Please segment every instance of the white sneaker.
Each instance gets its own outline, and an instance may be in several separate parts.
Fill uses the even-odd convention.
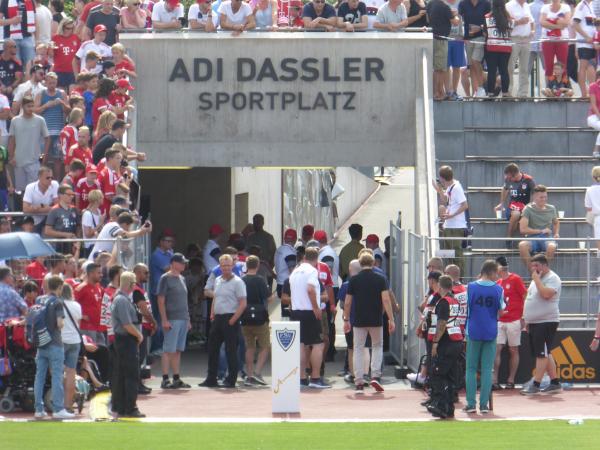
[[[475,97],[486,97],[486,93],[484,88],[483,87],[479,87],[476,92]]]
[[[407,380],[408,380],[412,383],[414,383],[416,381],[418,374],[416,373],[410,373],[408,374],[407,375]]]
[[[70,413],[65,409],[63,409],[56,413],[53,413],[53,418],[58,419],[73,419],[75,416],[75,414]]]
[[[34,418],[39,419],[47,417],[49,415],[44,411],[40,411],[42,412],[36,412],[35,411]]]

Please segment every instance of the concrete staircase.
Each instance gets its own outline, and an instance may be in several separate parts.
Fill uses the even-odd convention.
[[[467,193],[475,237],[505,237],[507,221],[496,218],[493,208],[499,202],[504,166],[510,162],[515,162],[538,183],[549,187],[549,202],[564,212],[560,232],[562,238],[586,238],[594,233],[585,220],[585,209],[583,205],[585,189],[591,184],[591,169],[597,163],[590,156],[597,134],[585,126],[588,104],[584,102],[476,102],[438,102],[434,104],[435,140],[437,165],[449,164],[453,167],[456,179],[460,180]],[[561,244],[552,267],[564,281],[561,299],[561,311],[571,326],[582,325],[580,315],[587,312],[590,294],[592,311],[597,311],[596,283],[589,289],[587,285],[588,263],[594,280],[600,273],[600,260],[594,253],[588,262],[585,250],[579,249],[579,242],[566,242]],[[528,279],[528,274],[520,259],[516,250],[507,250],[504,240],[473,241],[473,249],[468,258],[468,275],[476,275],[484,260],[503,254],[508,257],[511,270]]]

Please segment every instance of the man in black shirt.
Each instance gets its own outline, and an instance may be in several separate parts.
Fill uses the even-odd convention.
[[[247,306],[242,318],[242,331],[246,344],[246,351],[245,356],[247,375],[244,385],[267,385],[260,373],[269,355],[270,349],[270,341],[268,307],[268,303],[273,296],[267,285],[265,278],[257,274],[261,260],[257,256],[251,255],[246,260],[247,275],[242,278],[246,285],[247,301]],[[257,342],[259,350],[256,366],[254,368],[254,359]]]
[[[426,10],[428,18],[434,38],[433,43],[433,66],[434,72],[433,76],[434,88],[434,99],[442,101],[445,97],[445,79],[447,75],[448,43],[447,38],[450,33],[452,24],[457,25],[458,19],[455,14],[446,3],[441,0],[433,0],[427,4]]]
[[[366,30],[368,27],[368,18],[366,5],[362,2],[358,0],[349,0],[343,3],[339,6],[337,16],[338,14],[337,24],[338,28],[342,29],[348,32],[351,32],[357,30]]]
[[[124,121],[120,120],[116,120],[113,125],[111,132],[106,134],[99,139],[95,146],[93,150],[93,161],[95,165],[99,164],[102,159],[105,155],[106,150],[112,147],[113,144],[117,142],[121,142],[126,129],[126,125]]]
[[[531,199],[531,194],[535,187],[535,183],[532,177],[520,171],[518,165],[514,163],[510,163],[504,168],[505,181],[501,193],[500,203],[494,207],[495,211],[502,211],[505,206],[508,197],[508,205],[506,205],[506,219],[509,220],[507,235],[510,239],[517,229],[522,212],[526,205],[530,203]],[[512,248],[512,241],[507,241],[507,248]]]
[[[103,0],[100,6],[96,7],[91,10],[86,22],[87,32],[90,38],[92,35],[92,30],[98,25],[104,25],[108,31],[104,42],[109,46],[111,46],[117,42],[117,38],[120,27],[120,12],[118,8],[114,7],[112,0]]]
[[[452,292],[453,282],[451,277],[445,275],[439,278],[439,287],[438,292],[440,297],[436,304],[432,318],[432,326],[435,333],[432,338],[430,383],[431,389],[431,399],[427,408],[432,415],[442,418],[450,418],[454,416],[454,403],[455,391],[458,381],[458,358],[463,347],[462,334],[458,325],[458,303],[453,297]]]
[[[365,251],[359,258],[361,272],[349,280],[347,293],[345,298],[344,311],[344,332],[349,333],[353,328],[353,360],[356,394],[362,394],[364,390],[364,365],[363,358],[367,335],[371,337],[372,356],[371,361],[371,386],[378,392],[384,392],[381,383],[381,372],[383,356],[383,315],[384,309],[389,319],[388,324],[390,335],[395,330],[395,324],[388,289],[385,279],[373,271],[374,261],[373,255]],[[353,320],[350,324],[351,310]]]
[[[17,44],[11,39],[4,40],[3,50],[0,56],[0,93],[4,94],[11,100],[15,89],[21,82],[23,78],[23,68],[21,64],[17,59]]]

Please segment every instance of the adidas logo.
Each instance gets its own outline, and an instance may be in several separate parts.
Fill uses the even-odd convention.
[[[558,375],[561,379],[566,380],[572,379],[577,380],[593,380],[596,376],[595,368],[587,366],[586,362],[576,345],[572,337],[569,336],[561,341],[560,345],[553,349],[551,352],[557,366]]]

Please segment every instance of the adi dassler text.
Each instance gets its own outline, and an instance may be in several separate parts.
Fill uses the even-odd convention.
[[[300,59],[296,58],[284,58],[277,60],[270,58],[258,59],[248,58],[237,58],[231,61],[223,58],[194,58],[188,61],[179,58],[175,63],[169,77],[169,82],[202,83],[204,88],[198,96],[200,110],[220,110],[228,107],[237,110],[286,110],[290,109],[303,110],[356,110],[356,94],[361,83],[370,82],[385,82],[384,60],[374,57],[320,58],[309,57]],[[233,91],[223,89],[228,82],[234,82],[239,90]],[[323,89],[315,89],[313,85],[323,83]],[[269,89],[260,90],[263,83],[268,83]],[[282,89],[273,89],[280,84]],[[338,83],[344,83],[342,90]]]

